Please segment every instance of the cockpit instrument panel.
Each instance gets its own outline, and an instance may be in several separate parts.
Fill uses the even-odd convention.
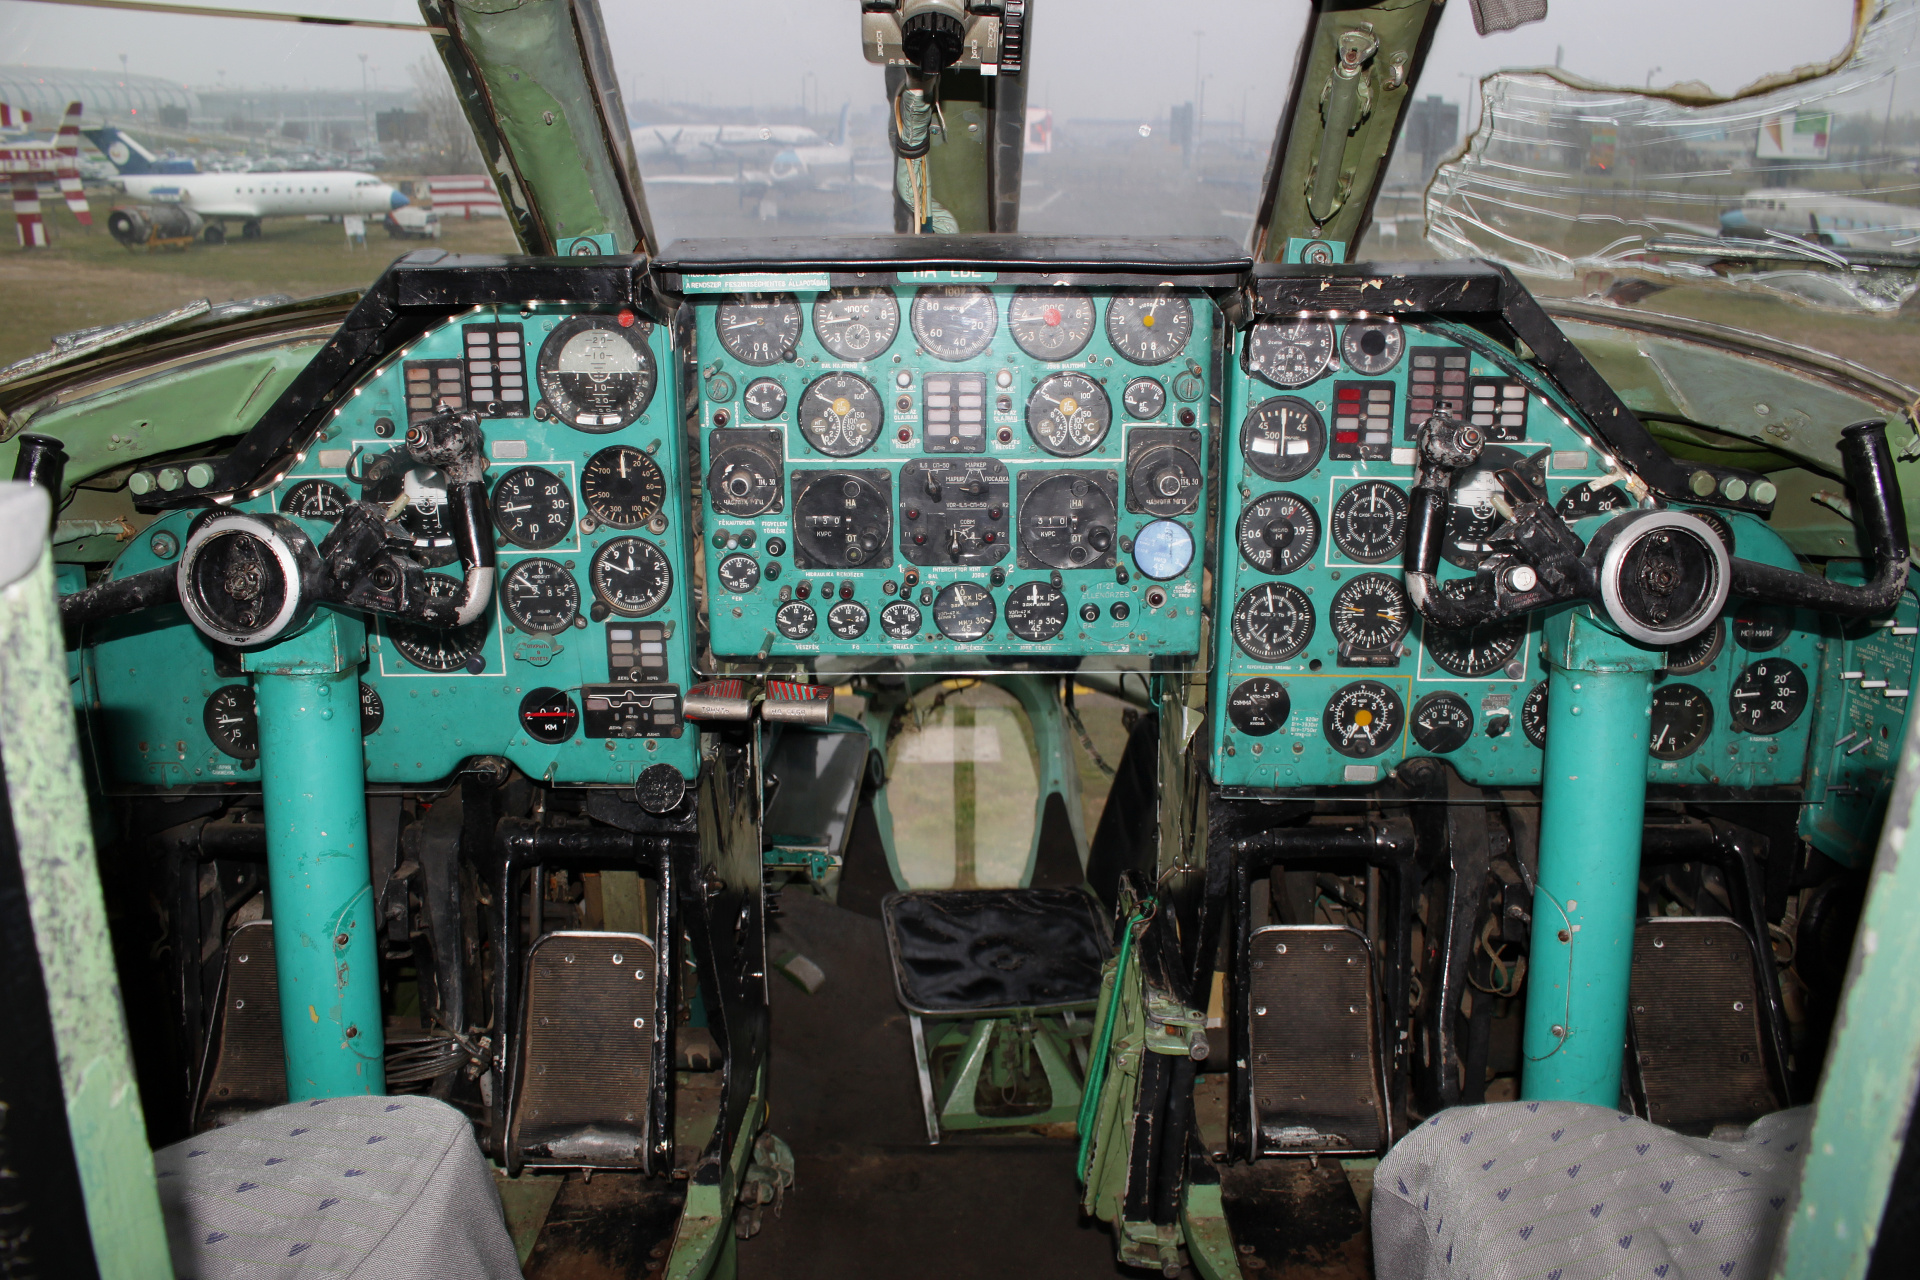
[[[876,242],[847,241],[843,260],[817,242],[675,244],[666,267],[690,302],[711,639],[714,655],[737,660],[830,656],[1057,659],[1098,655],[1198,655],[1217,370],[1224,329],[1217,291],[1234,284],[1238,250],[1214,241],[1165,242],[1154,261],[1099,261],[1090,242],[1046,242],[1042,261],[1027,256],[1042,241],[925,238],[915,262],[859,260]]]

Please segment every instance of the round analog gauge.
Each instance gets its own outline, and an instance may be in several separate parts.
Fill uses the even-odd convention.
[[[657,610],[666,602],[673,585],[671,567],[664,553],[652,543],[638,537],[621,537],[606,543],[595,552],[590,564],[589,576],[595,596],[613,612],[630,617],[645,616]]]
[[[1791,726],[1800,716],[1807,704],[1809,688],[1806,676],[1796,664],[1784,658],[1770,658],[1755,662],[1746,667],[1734,684],[1730,694],[1730,721],[1735,728],[1756,735],[1776,734]]]
[[[1310,641],[1315,623],[1315,616],[1310,600],[1300,589],[1286,583],[1268,583],[1250,589],[1241,596],[1232,613],[1230,627],[1235,642],[1247,655],[1259,661],[1275,663],[1286,662],[1299,654]]]
[[[1544,748],[1548,729],[1548,714],[1547,701],[1549,684],[1543,679],[1530,690],[1523,701],[1520,713],[1520,721],[1523,732],[1529,742],[1537,748]]]
[[[761,581],[761,569],[758,561],[750,555],[736,553],[726,556],[719,562],[716,572],[724,589],[735,594],[742,594],[753,590]]]
[[[1395,485],[1381,480],[1368,480],[1356,484],[1344,491],[1335,503],[1330,516],[1331,535],[1336,547],[1352,561],[1370,564],[1388,561],[1401,553],[1409,515],[1409,502],[1403,491]]]
[[[933,604],[933,612],[936,628],[949,639],[961,643],[977,641],[989,633],[995,618],[995,605],[991,594],[986,588],[974,583],[962,581],[949,584],[938,593]]]
[[[1286,726],[1290,710],[1290,698],[1284,684],[1270,677],[1260,676],[1244,681],[1232,690],[1227,699],[1227,714],[1230,722],[1240,733],[1257,738],[1269,736]]]
[[[529,737],[538,742],[551,745],[567,742],[574,737],[580,718],[579,708],[567,693],[551,687],[539,687],[529,691],[522,699],[518,712],[520,724]]]
[[[1028,432],[1042,448],[1055,456],[1074,457],[1082,455],[1097,447],[1106,436],[1111,420],[1111,407],[1105,391],[1090,377],[1077,373],[1054,373],[1040,382],[1029,397],[1026,412]]]
[[[1330,608],[1330,627],[1344,648],[1377,652],[1389,650],[1397,646],[1409,627],[1410,606],[1400,582],[1386,574],[1366,573],[1351,578],[1335,593]]]
[[[748,383],[742,397],[745,410],[754,419],[764,421],[778,417],[787,408],[788,398],[784,386],[776,379],[769,377],[760,377]]]
[[[502,601],[507,617],[516,625],[529,632],[548,634],[558,633],[571,627],[582,603],[580,589],[571,572],[555,561],[537,557],[518,562],[506,575],[501,588]]]
[[[384,720],[384,704],[378,693],[373,687],[362,681],[359,685],[359,695],[362,733],[364,737],[378,731]]]
[[[1147,365],[1162,364],[1183,352],[1192,333],[1194,322],[1192,307],[1187,298],[1161,290],[1152,294],[1116,296],[1109,304],[1106,317],[1106,335],[1113,348],[1132,363]]]
[[[1123,392],[1123,406],[1130,417],[1137,420],[1153,419],[1165,409],[1167,401],[1166,391],[1159,381],[1147,377],[1137,377],[1128,382]]]
[[[393,621],[388,623],[388,636],[395,649],[413,665],[429,671],[450,672],[464,668],[476,673],[484,668],[482,655],[487,631],[487,619],[484,615],[475,621],[456,627],[435,627],[420,623]],[[444,599],[456,598],[462,589],[459,581],[445,574],[431,573],[424,576],[427,594]]]
[[[991,344],[998,325],[997,305],[992,294],[977,286],[931,286],[920,290],[911,305],[910,320],[913,334],[923,350],[936,358],[951,362],[967,360],[984,352]]]
[[[1478,463],[1457,473],[1454,478],[1441,552],[1446,561],[1460,568],[1475,569],[1493,550],[1488,540],[1507,522],[1500,508],[1506,501],[1505,492],[1496,477],[1497,470],[1518,467],[1526,461],[1516,450],[1496,445],[1485,447]]]
[[[281,496],[279,510],[284,515],[333,523],[353,500],[342,487],[330,481],[319,479],[305,479],[291,486]]]
[[[1404,706],[1398,694],[1388,685],[1374,680],[1358,680],[1338,690],[1328,702],[1323,715],[1323,735],[1338,753],[1353,758],[1369,758],[1390,749],[1399,739],[1405,720]]]
[[[1266,495],[1248,506],[1243,512],[1237,527],[1237,544],[1248,563],[1262,572],[1279,575],[1290,573],[1307,563],[1316,549],[1320,535],[1319,518],[1310,505],[1294,494],[1284,491]]]
[[[1391,318],[1349,322],[1342,331],[1340,349],[1342,358],[1352,371],[1368,376],[1378,376],[1392,369],[1399,361],[1404,351],[1405,339],[1401,326]]]
[[[813,305],[812,318],[815,335],[826,349],[841,360],[864,361],[884,353],[897,335],[900,325],[899,306],[890,290],[879,288],[848,288],[834,290],[819,296]]]
[[[593,433],[611,432],[631,424],[648,407],[657,383],[657,369],[647,338],[652,326],[637,324],[623,327],[617,318],[609,316],[573,316],[556,325],[542,345],[536,368],[539,390],[553,415],[574,428]]]
[[[1719,539],[1730,556],[1736,554],[1736,537],[1730,521],[1720,512],[1702,509],[1693,509],[1685,511],[1709,526]]]
[[[1648,752],[1658,759],[1670,761],[1681,759],[1693,753],[1706,741],[1713,727],[1713,709],[1710,697],[1699,688],[1686,684],[1668,684],[1657,689],[1652,693]]]
[[[791,601],[781,606],[775,616],[776,627],[787,639],[804,640],[813,634],[817,625],[817,616],[812,606],[798,601]]]
[[[1042,286],[1018,289],[1008,304],[1008,325],[1010,333],[1020,350],[1040,361],[1057,361],[1067,359],[1079,353],[1092,337],[1097,310],[1091,296],[1081,291]]]
[[[919,608],[904,600],[896,600],[883,607],[880,617],[880,624],[884,634],[893,640],[912,640],[919,632],[922,625],[922,614]]]
[[[758,515],[776,507],[782,498],[779,446],[776,440],[771,449],[746,442],[714,448],[706,477],[705,492],[716,510],[728,516],[742,518]]]
[[[661,510],[666,494],[665,478],[660,468],[648,454],[633,445],[614,445],[596,452],[585,464],[580,477],[581,495],[588,512],[603,525],[622,529],[639,527],[651,519]]]
[[[1305,400],[1291,396],[1269,398],[1253,409],[1244,420],[1241,432],[1241,446],[1246,462],[1259,475],[1272,481],[1288,481],[1304,475],[1318,463],[1325,448],[1325,424],[1320,414]]]
[[[502,535],[518,545],[532,549],[546,548],[564,540],[573,525],[575,510],[572,496],[563,479],[542,467],[524,466],[510,471],[496,483],[491,502],[494,521]]]
[[[1724,621],[1717,620],[1709,628],[1690,640],[1669,648],[1666,652],[1665,672],[1670,675],[1694,674],[1707,668],[1718,657],[1724,646],[1726,630]]]
[[[857,640],[866,632],[870,624],[870,615],[867,608],[855,601],[846,600],[833,603],[827,610],[827,625],[832,634],[842,640]]]
[[[790,295],[750,295],[732,299],[715,308],[716,331],[724,349],[737,360],[752,366],[769,366],[791,358],[802,328],[802,314],[797,301]]]
[[[1437,666],[1454,675],[1474,679],[1483,678],[1513,662],[1519,654],[1527,633],[1528,623],[1524,615],[1460,629],[1441,628],[1428,623],[1423,626],[1423,639],[1427,655]],[[1458,600],[1470,590],[1470,579],[1456,579],[1442,585],[1443,593]]]
[[[879,395],[866,379],[850,373],[831,373],[818,378],[807,387],[801,398],[797,412],[801,430],[810,445],[819,452],[834,457],[854,456],[868,449],[878,437],[882,426],[883,410]]]
[[[1583,482],[1568,488],[1555,505],[1555,511],[1564,519],[1571,520],[1603,513],[1628,510],[1635,506],[1633,499],[1619,484],[1605,484],[1597,488]]]
[[[1009,594],[1003,609],[1008,629],[1021,639],[1033,643],[1048,642],[1061,633],[1068,619],[1068,603],[1060,589],[1046,581],[1032,581],[1015,587]]]
[[[1792,629],[1793,617],[1791,610],[1780,607],[1750,604],[1743,604],[1734,616],[1731,629],[1734,640],[1745,650],[1756,653],[1770,651],[1784,643]]]
[[[413,553],[430,567],[445,565],[458,558],[449,518],[450,509],[446,477],[437,469],[415,466],[398,473],[398,485],[393,483],[395,477],[392,472],[379,483],[369,483],[362,488],[366,499],[387,503],[403,495],[406,501],[397,519],[407,532]]]
[[[1171,520],[1154,520],[1143,526],[1135,536],[1132,553],[1135,565],[1145,577],[1158,581],[1170,580],[1185,572],[1192,562],[1195,549],[1195,538],[1187,528]]]
[[[1474,717],[1470,705],[1456,693],[1443,691],[1428,694],[1416,703],[1411,716],[1411,730],[1416,743],[1424,750],[1434,754],[1443,754],[1457,750],[1469,741],[1474,727]]]
[[[207,698],[203,708],[203,726],[208,737],[221,752],[235,759],[251,762],[259,757],[258,724],[254,692],[248,684],[222,686]]]
[[[1334,362],[1335,340],[1333,327],[1325,321],[1304,320],[1289,323],[1273,321],[1256,324],[1250,331],[1246,347],[1246,366],[1249,372],[1275,387],[1286,389],[1302,386],[1322,376]]]

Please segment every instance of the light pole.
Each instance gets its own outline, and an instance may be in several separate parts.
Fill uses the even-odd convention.
[[[1654,76],[1663,72],[1664,68],[1657,66],[1650,69],[1646,77],[1645,87],[1651,88],[1651,83]]]
[[[1193,112],[1191,154],[1197,162],[1200,150],[1203,122],[1203,114],[1202,103],[1204,91],[1204,81],[1202,77],[1202,43],[1205,32],[1197,29],[1193,33],[1196,43],[1194,113]]]
[[[374,150],[374,142],[368,86],[369,78],[368,62],[369,56],[365,51],[358,55],[362,65],[363,85],[362,99],[363,103],[363,126],[365,133],[365,152],[369,154]]]

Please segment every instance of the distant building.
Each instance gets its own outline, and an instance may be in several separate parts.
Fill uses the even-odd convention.
[[[1430,174],[1441,157],[1453,148],[1458,138],[1460,110],[1458,104],[1444,101],[1436,94],[1411,103],[1404,122],[1403,146],[1420,156],[1422,175]]]
[[[123,125],[133,121],[182,126],[201,109],[198,96],[185,86],[157,77],[114,72],[23,66],[0,66],[0,100],[15,108],[31,111],[37,121],[58,121],[68,102],[81,101],[84,119],[90,122],[107,121]]]

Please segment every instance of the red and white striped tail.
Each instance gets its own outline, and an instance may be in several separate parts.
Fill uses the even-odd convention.
[[[80,176],[76,169],[64,168],[57,171],[58,185],[67,207],[80,225],[89,227],[93,225],[88,203],[84,193]]]
[[[0,128],[24,128],[32,123],[32,112],[24,110],[16,110],[6,103],[0,101]]]
[[[13,205],[19,239],[22,247],[48,247],[49,241],[41,214],[37,186],[30,181],[24,184],[16,184],[13,188]]]
[[[65,156],[77,158],[82,104],[77,101],[68,104],[62,123],[53,142],[55,153]]]

